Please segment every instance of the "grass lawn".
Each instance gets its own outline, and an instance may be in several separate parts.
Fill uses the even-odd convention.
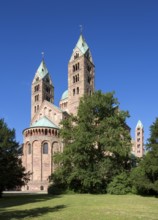
[[[133,195],[118,196],[114,195],[101,195],[77,194],[69,195],[53,196],[45,195],[39,194],[41,195],[18,195],[10,196],[8,195],[0,199],[0,220],[14,220],[18,219],[41,220],[101,220],[135,220],[139,219],[147,220],[158,219],[158,198],[150,197],[144,197]]]

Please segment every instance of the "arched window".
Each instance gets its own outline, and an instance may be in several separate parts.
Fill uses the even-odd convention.
[[[42,149],[42,153],[44,154],[48,154],[48,143],[44,143]]]
[[[73,89],[73,97],[75,94],[75,89]]]
[[[79,81],[77,79],[77,74],[75,77],[75,82]]]
[[[44,190],[44,186],[40,186],[40,190]]]
[[[74,57],[74,59],[77,59],[79,57],[79,53],[76,53]]]
[[[73,76],[73,83],[75,83],[75,76]]]
[[[31,144],[29,142],[28,147],[28,154],[31,154]]]

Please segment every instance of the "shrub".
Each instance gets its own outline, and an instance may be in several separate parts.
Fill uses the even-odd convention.
[[[48,188],[48,194],[55,195],[59,195],[65,192],[66,191],[65,187],[61,185],[51,184]]]
[[[126,194],[131,192],[132,190],[131,182],[129,176],[126,172],[124,172],[120,174],[116,176],[115,176],[108,186],[107,189],[107,193],[111,194],[122,195]]]

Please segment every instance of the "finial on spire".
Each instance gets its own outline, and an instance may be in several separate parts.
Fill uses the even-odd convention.
[[[42,58],[43,61],[44,59],[44,52],[41,52]]]
[[[79,25],[80,29],[80,34],[82,34],[83,30],[83,25]]]

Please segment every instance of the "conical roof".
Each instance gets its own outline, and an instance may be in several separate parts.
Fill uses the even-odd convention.
[[[56,129],[60,128],[56,125],[46,117],[44,115],[44,117],[40,119],[36,122],[31,125],[31,127],[47,127],[58,128]]]
[[[36,72],[37,74],[38,72],[39,77],[42,78],[46,76],[49,72],[48,71],[45,63],[43,59],[42,61]]]
[[[89,48],[82,34],[80,34],[80,36],[76,45],[76,46],[84,55],[86,53]]]
[[[136,128],[140,127],[138,128],[143,128],[143,125],[141,121],[139,120],[136,126]]]
[[[38,80],[40,80],[47,76],[48,74],[50,81],[51,79],[51,83],[52,82],[51,78],[45,63],[43,58],[36,72],[35,76],[33,80],[33,83]]]

